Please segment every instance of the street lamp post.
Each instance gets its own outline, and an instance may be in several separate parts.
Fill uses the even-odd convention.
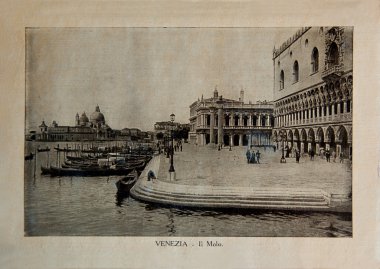
[[[166,158],[169,158],[170,157],[169,146],[169,138],[166,134],[165,136],[165,140],[166,154]]]
[[[173,161],[174,147],[174,138],[173,134],[175,115],[173,113],[170,115],[171,125],[171,138],[172,142],[171,147],[171,155],[170,164],[169,173],[171,172],[175,172]]]
[[[284,141],[286,137],[286,132],[284,130],[280,130],[280,134],[282,142],[282,156],[280,162],[281,163],[286,163],[286,160],[284,154]]]

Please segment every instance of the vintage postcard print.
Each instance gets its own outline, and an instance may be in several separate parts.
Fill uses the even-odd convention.
[[[354,28],[345,26],[307,26],[295,28],[26,28],[26,91],[24,189],[24,236],[148,236],[213,237],[352,237],[352,196],[353,34]],[[201,243],[219,246],[217,239]],[[187,244],[186,240],[175,243]]]

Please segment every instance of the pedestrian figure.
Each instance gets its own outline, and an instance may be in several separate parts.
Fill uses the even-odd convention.
[[[299,151],[297,149],[295,152],[296,163],[299,163],[300,155]]]
[[[339,159],[340,157],[340,163],[343,163],[344,161],[344,157],[343,152],[340,152]]]
[[[182,142],[180,145],[180,150],[182,153]]]
[[[251,154],[249,148],[246,153],[247,163],[250,163]]]
[[[326,161],[329,162],[330,162],[330,153],[328,149],[325,153],[326,157]]]
[[[333,162],[335,163],[336,162],[336,158],[337,156],[335,151],[332,152]]]
[[[284,157],[289,158],[289,149],[287,145],[285,146],[286,156]]]
[[[255,157],[255,153],[253,150],[250,154],[250,163],[256,163]]]
[[[256,155],[257,163],[260,164],[260,161],[259,163],[261,152],[260,154],[259,150],[257,150]]]
[[[150,170],[147,175],[147,180],[149,181],[155,179],[156,179],[156,177],[153,171],[151,170]]]
[[[314,156],[315,154],[313,150],[314,149],[310,149],[310,153],[309,151],[310,156],[310,160],[314,160]]]

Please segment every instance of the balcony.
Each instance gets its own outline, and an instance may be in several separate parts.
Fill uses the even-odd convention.
[[[327,80],[332,80],[341,77],[343,73],[343,69],[342,66],[338,65],[333,65],[335,66],[329,67],[322,72],[322,79]]]

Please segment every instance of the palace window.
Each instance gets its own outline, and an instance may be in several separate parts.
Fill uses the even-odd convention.
[[[284,89],[284,72],[285,71],[281,70],[280,75],[280,90]]]
[[[350,113],[351,105],[350,104],[351,102],[348,98],[347,103],[347,113]]]
[[[239,117],[237,114],[234,118],[235,126],[239,126]]]
[[[293,67],[293,76],[294,80],[293,78],[294,83],[298,82],[299,80],[299,68],[298,61],[295,61]]]
[[[328,55],[327,59],[328,67],[332,67],[338,65],[339,63],[339,52],[337,44],[334,41],[330,46],[328,51]]]
[[[312,52],[311,62],[312,68],[312,73],[318,72],[319,66],[319,53],[317,48],[314,48]]]
[[[254,116],[252,118],[252,124],[253,126],[257,126],[257,118],[258,117]]]
[[[246,126],[248,125],[248,117],[246,116],[244,116],[243,121],[243,125]]]
[[[226,116],[225,119],[225,125],[228,126],[230,125],[230,121],[229,123],[230,120],[230,117],[228,116]]]
[[[262,126],[266,126],[265,122],[266,124],[266,116],[262,116],[261,119],[261,124]]]

